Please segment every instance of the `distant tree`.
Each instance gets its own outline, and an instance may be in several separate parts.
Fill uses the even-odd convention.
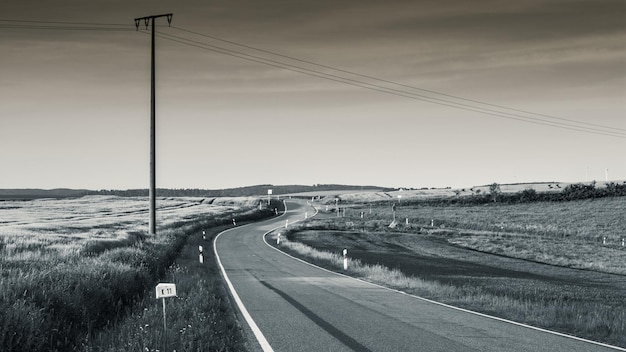
[[[597,183],[594,181],[590,184],[582,184],[584,183],[571,184],[566,187],[561,191],[562,197],[566,200],[584,199],[593,198],[597,197],[597,192],[595,187]]]
[[[520,194],[519,198],[521,202],[525,202],[532,201],[536,200],[538,197],[536,190],[531,188],[529,188],[520,192]]]
[[[494,183],[489,186],[490,194],[492,198],[493,202],[497,202],[497,199],[501,192],[500,186],[499,184],[494,182]]]

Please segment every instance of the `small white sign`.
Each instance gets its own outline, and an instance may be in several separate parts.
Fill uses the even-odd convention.
[[[176,285],[172,283],[159,283],[156,287],[156,297],[157,299],[161,298],[174,297],[176,296]]]
[[[268,189],[268,195],[271,195],[272,193],[272,189]]]

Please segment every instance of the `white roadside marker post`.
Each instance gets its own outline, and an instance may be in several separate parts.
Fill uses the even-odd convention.
[[[287,219],[286,221],[285,228],[287,228],[289,224],[289,220]]]
[[[176,285],[172,283],[159,283],[156,287],[156,299],[162,299],[163,311],[164,336],[164,349],[162,350],[167,350],[167,332],[166,313],[166,309],[165,298],[172,297],[176,297]]]
[[[233,222],[233,226],[237,226],[236,221],[233,217],[232,222]]]
[[[202,232],[202,238],[205,242],[206,240],[206,234],[204,230]]]
[[[347,251],[348,253],[347,248],[344,248],[343,251],[343,266],[344,270],[347,270],[348,266]]]
[[[203,247],[201,244],[199,247],[199,263],[202,264],[203,264]]]
[[[278,246],[280,243],[280,241],[281,235],[282,234],[278,233],[276,239],[277,242],[276,242]]]
[[[308,212],[305,212],[305,217],[303,218],[307,219],[308,217]]]

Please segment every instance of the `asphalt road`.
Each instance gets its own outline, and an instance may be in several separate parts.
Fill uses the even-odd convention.
[[[304,218],[304,213],[313,214],[314,210],[301,201],[287,201],[288,212],[283,216],[263,222],[234,228],[221,234],[215,241],[215,248],[236,302],[240,305],[240,313],[250,324],[249,338],[254,349],[267,351],[447,351],[562,351],[567,352],[616,351],[609,347],[522,326],[440,305],[408,295],[389,290],[312,266],[290,257],[267,245],[262,238],[266,232]]]

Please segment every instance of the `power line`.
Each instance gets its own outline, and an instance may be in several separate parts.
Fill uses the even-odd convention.
[[[497,111],[455,102],[446,101],[438,98],[417,95],[412,93],[390,88],[378,86],[373,84],[308,69],[284,63],[223,48],[168,34],[161,33],[163,39],[169,40],[196,47],[217,52],[228,55],[300,73],[331,80],[363,88],[413,99],[475,112],[515,120],[571,130],[598,134],[621,138],[626,138],[626,135],[620,135],[620,132],[605,131],[570,125],[524,116],[516,115],[510,113]]]
[[[171,27],[177,30],[223,42],[245,48],[341,73],[337,74],[324,72],[292,64],[218,46],[182,37],[164,33],[157,34],[164,39],[231,56],[299,73],[379,92],[483,114],[503,118],[558,128],[622,138],[626,138],[626,129],[579,121],[507,107],[417,87],[314,62],[247,45],[178,27]],[[58,30],[95,31],[128,31],[133,30],[131,25],[115,23],[71,22],[0,19],[0,28],[9,29]],[[347,74],[380,83],[376,84],[340,75]],[[408,91],[403,88],[429,93],[437,96],[431,96]],[[401,87],[401,89],[381,85],[381,83]]]
[[[216,40],[238,46],[277,56],[304,63],[316,66],[365,78],[398,86],[417,90],[428,93],[435,94],[468,102],[475,103],[496,108],[509,110],[514,112],[528,114],[546,118],[564,121],[571,123],[597,127],[605,129],[626,131],[626,129],[579,121],[543,114],[528,111],[494,104],[486,102],[462,97],[417,87],[367,75],[355,72],[298,58],[282,54],[272,51],[251,46],[239,43],[214,36],[201,33],[178,27],[172,25],[172,28],[189,33]]]
[[[0,19],[0,28],[7,29],[22,29],[45,30],[66,30],[89,31],[129,31],[134,29],[132,25],[111,23],[101,23],[79,22],[46,21],[23,20]]]
[[[0,19],[0,22],[4,22],[27,23],[32,23],[51,24],[55,24],[78,25],[83,25],[106,26],[116,26],[134,28],[132,25],[119,23],[108,23],[86,22],[75,22],[53,21],[26,20],[4,19]]]
[[[158,33],[164,39],[199,48],[216,52],[235,57],[304,74],[376,91],[412,99],[484,114],[504,118],[558,128],[603,135],[620,138],[626,138],[626,134],[620,132],[606,131],[600,129],[569,124],[558,122],[496,110],[471,105],[418,94],[397,89],[386,87],[341,76],[322,72],[306,68],[237,51],[165,33]]]
[[[40,26],[18,25],[8,25],[0,24],[0,28],[7,29],[18,29],[41,30],[64,30],[87,31],[117,32],[132,31],[134,30],[130,28],[119,28],[93,27],[55,26]]]

